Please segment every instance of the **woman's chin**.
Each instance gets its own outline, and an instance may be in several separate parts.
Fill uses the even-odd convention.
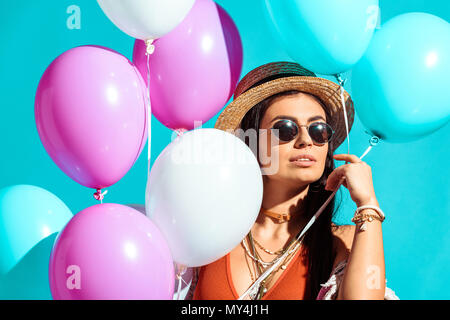
[[[298,185],[305,185],[310,184],[316,181],[321,177],[316,175],[318,174],[310,173],[306,173],[302,172],[304,173],[297,173],[290,176],[289,180],[293,180],[294,183]]]

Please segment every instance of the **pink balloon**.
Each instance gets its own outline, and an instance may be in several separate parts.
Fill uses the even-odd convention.
[[[227,102],[232,95],[240,76],[242,68],[243,52],[241,40],[238,29],[231,18],[224,9],[211,0],[197,0],[189,13],[182,23],[169,33],[154,41],[155,51],[150,57],[150,91],[152,112],[157,119],[168,128],[175,129],[193,129],[196,121],[206,122],[214,116]],[[147,84],[147,60],[145,43],[141,40],[136,40],[133,55],[133,60]]]
[[[107,48],[96,46],[81,46],[69,50],[57,57],[44,72],[38,87],[35,100],[35,115],[38,132],[45,149],[56,164],[71,178],[84,186],[92,188],[102,188],[112,185],[122,178],[133,165],[145,145],[147,136],[146,109],[148,104],[146,96],[146,86],[136,67],[124,56]]]
[[[173,262],[168,245],[160,232],[150,219],[136,210],[124,205],[109,203],[95,205],[83,210],[74,216],[60,233],[56,240],[50,257],[49,276],[51,293],[54,299],[73,300],[83,299],[96,300],[120,300],[124,299],[135,300],[173,300],[175,278]]]

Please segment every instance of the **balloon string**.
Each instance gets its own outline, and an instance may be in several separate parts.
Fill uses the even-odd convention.
[[[180,300],[181,284],[183,281],[187,286],[187,284],[181,276],[185,274],[187,267],[183,265],[177,265],[177,272],[176,277],[178,280],[177,297],[176,301],[177,300]]]
[[[350,154],[350,150],[349,131],[348,120],[347,115],[345,99],[344,94],[344,85],[346,81],[346,79],[342,79],[341,75],[339,74],[335,75],[336,78],[339,83],[340,87],[340,95],[341,103],[343,108],[344,114],[344,118],[346,131],[347,149],[347,153]]]
[[[242,300],[248,295],[258,289],[262,281],[263,281],[273,272],[286,257],[289,252],[290,246],[283,255],[279,256],[271,266],[259,276],[259,277],[237,300]],[[297,236],[295,240],[300,241],[308,230],[319,217],[320,215],[335,195],[346,178],[343,176],[333,192],[328,198],[325,202],[314,215],[307,224]],[[378,142],[380,140],[375,136],[370,139],[370,145],[360,157],[361,161]],[[297,243],[294,241],[291,245],[292,247]]]
[[[180,300],[181,283],[181,279],[182,279],[180,275],[177,275],[178,281],[177,296],[177,300]]]
[[[154,52],[155,48],[153,44],[154,39],[149,39],[145,41],[146,45],[146,49],[147,63],[146,62],[147,69],[147,95],[148,107],[147,111],[148,127],[147,129],[148,133],[148,141],[147,168],[147,172],[148,174],[150,170],[151,148],[151,109],[150,88],[150,55]]]
[[[101,205],[103,203],[102,201],[104,197],[104,195],[106,195],[108,191],[109,190],[105,190],[102,194],[101,189],[102,188],[97,188],[95,193],[93,195],[95,199],[100,201]]]

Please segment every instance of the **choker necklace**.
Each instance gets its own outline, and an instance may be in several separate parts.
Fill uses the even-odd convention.
[[[287,214],[281,214],[270,211],[265,209],[261,207],[260,213],[261,212],[266,215],[271,217],[277,219],[279,223],[283,222],[288,221],[291,219],[291,215],[289,213]]]

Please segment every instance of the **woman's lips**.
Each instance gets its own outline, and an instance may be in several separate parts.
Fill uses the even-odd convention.
[[[291,164],[292,162],[295,166],[302,167],[309,167],[313,165],[314,165],[315,161],[307,160],[294,160],[296,161],[291,161]]]
[[[316,161],[315,157],[309,154],[300,154],[290,158],[290,162],[299,167],[309,167],[313,165]]]

